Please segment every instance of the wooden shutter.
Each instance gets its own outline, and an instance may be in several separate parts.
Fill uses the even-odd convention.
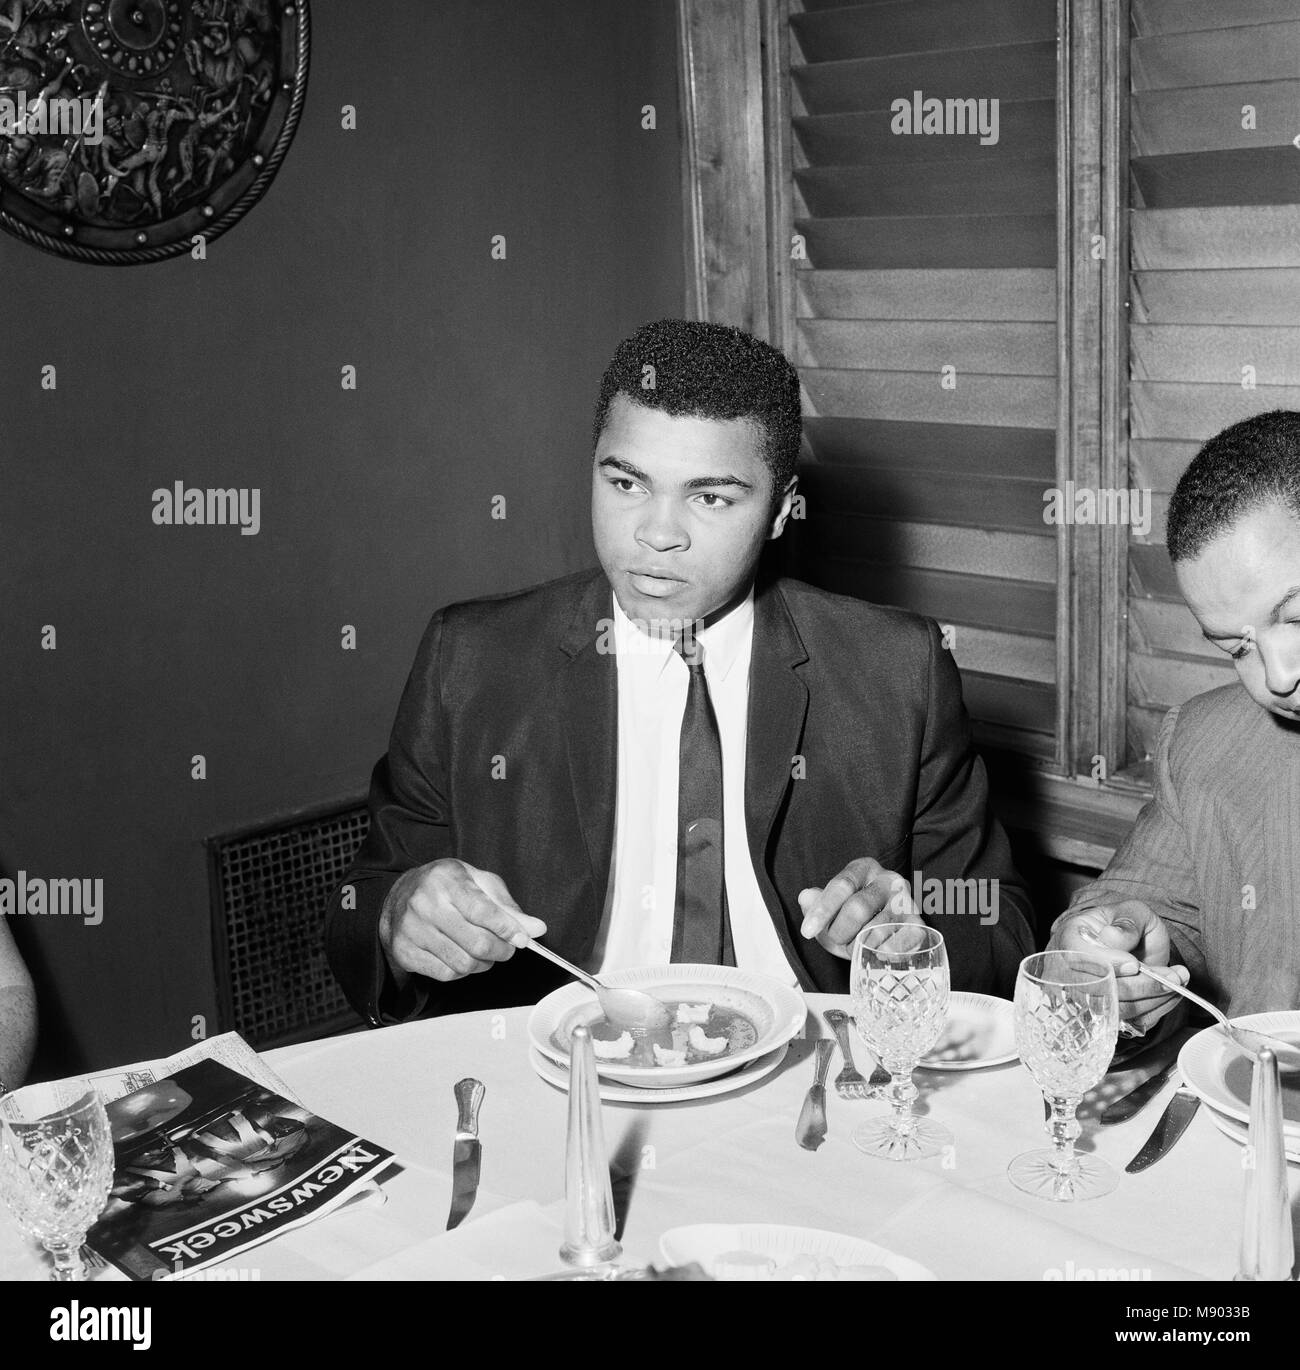
[[[1235,678],[1227,657],[1204,640],[1179,595],[1165,547],[1164,525],[1169,493],[1201,443],[1233,421],[1274,408],[1300,409],[1300,155],[1290,141],[1300,132],[1300,5],[1285,0],[1132,0],[1131,85],[1131,191],[1130,458],[1133,487],[1154,491],[1150,535],[1131,537],[1129,553],[1129,757],[1150,758],[1160,718],[1169,706]]]
[[[796,335],[792,346],[805,388],[809,456],[801,471],[809,515],[798,537],[800,574],[828,588],[925,613],[952,627],[969,710],[984,738],[1051,755],[1056,721],[1056,540],[1044,517],[1043,491],[1054,484],[1057,411],[1056,270],[1056,7],[1045,0],[889,0],[837,6],[810,1],[790,17],[795,227],[806,245],[807,260],[792,262]],[[894,134],[890,105],[917,92],[925,98],[999,100],[999,141],[986,146],[970,134]],[[955,367],[956,389],[941,388],[943,367]]]

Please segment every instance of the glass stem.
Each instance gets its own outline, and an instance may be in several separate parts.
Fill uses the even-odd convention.
[[[882,1062],[890,1073],[890,1082],[886,1089],[886,1096],[893,1111],[892,1130],[901,1136],[911,1132],[915,1124],[915,1117],[912,1110],[913,1103],[918,1094],[913,1078],[914,1062],[907,1060],[890,1060]]]
[[[53,1259],[53,1268],[50,1278],[54,1282],[81,1281],[84,1277],[84,1271],[80,1257],[81,1243],[79,1239],[75,1238],[70,1241],[48,1241],[46,1247]]]
[[[1055,1095],[1048,1098],[1051,1109],[1051,1115],[1047,1123],[1053,1146],[1052,1167],[1063,1173],[1069,1172],[1075,1165],[1074,1143],[1082,1130],[1075,1114],[1080,1098]]]

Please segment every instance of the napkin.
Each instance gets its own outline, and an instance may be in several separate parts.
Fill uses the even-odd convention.
[[[563,1242],[563,1205],[553,1205],[548,1211],[532,1200],[509,1205],[479,1217],[472,1214],[461,1226],[366,1266],[349,1278],[356,1280],[507,1280],[525,1279],[558,1272],[565,1268],[558,1253]]]

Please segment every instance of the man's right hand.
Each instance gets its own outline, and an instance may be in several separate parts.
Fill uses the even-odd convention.
[[[1086,952],[1113,963],[1118,983],[1121,1020],[1141,1035],[1176,1005],[1179,997],[1150,975],[1142,974],[1142,964],[1167,969],[1166,973],[1186,986],[1191,974],[1185,966],[1169,966],[1172,943],[1166,925],[1147,905],[1135,899],[1071,911],[1062,915],[1054,924],[1047,949]]]
[[[499,877],[455,859],[442,859],[403,873],[392,887],[381,915],[378,936],[399,985],[412,973],[445,982],[488,970],[493,964],[509,959],[526,936],[539,938],[547,932],[545,923],[522,912]]]

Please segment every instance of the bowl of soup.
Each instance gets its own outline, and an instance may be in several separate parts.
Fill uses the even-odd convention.
[[[628,1030],[607,1020],[593,991],[575,982],[548,995],[535,1006],[527,1023],[530,1042],[540,1053],[563,1066],[568,1066],[573,1030],[583,1024],[590,1032],[599,1075],[622,1084],[652,1089],[683,1086],[718,1077],[778,1048],[802,1030],[807,1010],[799,990],[763,974],[726,967],[684,964],[613,971],[601,977],[609,986],[637,989],[661,999],[668,1010],[669,1022],[663,1028]]]

